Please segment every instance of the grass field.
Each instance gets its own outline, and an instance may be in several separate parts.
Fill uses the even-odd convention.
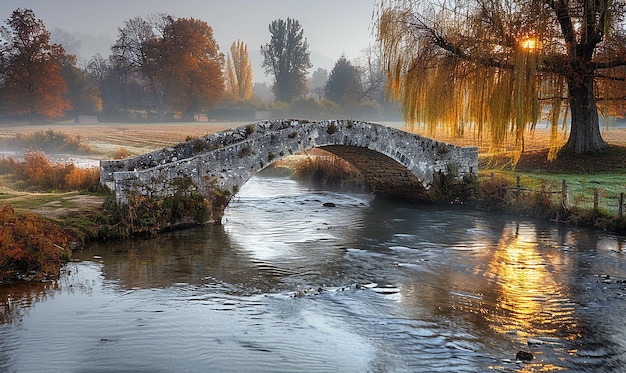
[[[119,148],[124,148],[132,154],[140,154],[175,144],[184,141],[188,137],[196,137],[223,130],[244,124],[240,122],[164,123],[136,124],[122,123],[99,123],[77,124],[72,122],[43,125],[26,125],[22,124],[6,125],[0,124],[0,140],[13,138],[18,134],[25,134],[52,129],[56,132],[61,132],[80,137],[81,141],[90,146],[98,158],[110,158]]]
[[[188,137],[196,137],[242,125],[249,122],[202,122],[180,123],[150,123],[146,124],[126,123],[85,123],[63,122],[54,124],[40,125],[30,125],[21,123],[9,124],[0,124],[0,140],[14,138],[18,133],[23,134],[51,129],[78,136],[97,152],[103,155],[110,154],[120,147],[125,147],[134,154],[138,154],[168,146],[183,141]],[[461,138],[450,136],[442,132],[435,132],[432,137],[458,146],[477,146],[483,155],[488,153],[488,146],[470,133]],[[533,133],[526,134],[525,150],[530,151],[545,148],[549,142],[549,131],[545,129],[538,129]],[[602,131],[605,141],[615,145],[626,146],[626,128],[617,128],[609,126]],[[392,123],[396,127],[425,136],[431,137],[427,129],[417,128],[407,128],[398,123]],[[567,139],[565,134],[560,134],[560,142],[564,144]]]

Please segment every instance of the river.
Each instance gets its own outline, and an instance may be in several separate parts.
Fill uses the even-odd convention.
[[[457,206],[419,206],[375,199],[369,194],[321,189],[284,177],[261,175],[252,178],[231,201],[221,226],[205,226],[129,242],[94,243],[78,253],[57,282],[0,287],[0,372],[19,372],[445,372],[626,371],[626,282],[625,237],[518,217],[488,214]],[[516,359],[518,351],[530,352],[534,359],[523,362]]]

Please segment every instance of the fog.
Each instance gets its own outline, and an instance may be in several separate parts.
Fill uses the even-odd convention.
[[[80,61],[86,61],[97,53],[107,57],[110,53],[110,47],[116,39],[118,30],[126,19],[160,13],[164,13],[179,17],[192,17],[206,21],[214,29],[214,35],[222,52],[227,52],[232,42],[240,39],[247,44],[254,69],[254,81],[267,81],[260,67],[260,46],[269,42],[270,37],[268,26],[274,19],[290,17],[299,21],[309,44],[313,66],[311,73],[320,67],[330,71],[337,59],[344,55],[350,60],[360,56],[363,50],[375,42],[372,32],[372,15],[376,0],[322,0],[312,1],[290,0],[231,0],[225,1],[203,0],[183,0],[179,1],[163,0],[111,0],[98,2],[81,0],[1,0],[0,5],[0,15],[3,21],[9,18],[13,10],[19,8],[32,9],[38,18],[42,19],[49,31],[56,35],[70,36],[78,42],[70,52],[78,55]]]

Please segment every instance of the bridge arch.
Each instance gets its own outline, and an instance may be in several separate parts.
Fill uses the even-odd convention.
[[[258,122],[197,138],[168,148],[123,160],[101,161],[101,183],[114,191],[118,204],[127,204],[129,195],[133,193],[156,198],[170,196],[180,191],[181,187],[197,191],[206,196],[217,190],[236,194],[240,187],[259,171],[284,157],[314,148],[322,148],[352,163],[364,174],[374,193],[378,196],[419,200],[428,200],[431,187],[437,174],[454,174],[458,179],[477,173],[478,155],[477,149],[472,147],[458,147],[393,128],[367,122],[346,120],[308,121],[298,120],[271,120]]]

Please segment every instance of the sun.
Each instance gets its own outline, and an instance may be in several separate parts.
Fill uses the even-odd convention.
[[[527,37],[521,41],[521,45],[523,49],[530,50],[534,50],[538,48],[538,44],[539,44],[537,39],[532,37]]]

